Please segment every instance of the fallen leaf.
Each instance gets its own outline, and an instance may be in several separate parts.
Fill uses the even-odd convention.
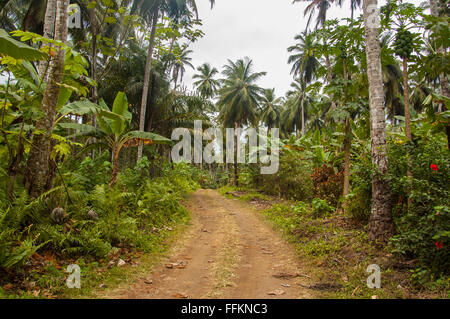
[[[189,297],[186,295],[181,293],[177,293],[172,296],[179,299],[186,299]]]

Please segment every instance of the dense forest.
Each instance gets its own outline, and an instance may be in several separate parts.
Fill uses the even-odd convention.
[[[189,221],[189,212],[182,203],[196,189],[220,189],[226,195],[248,192],[275,204],[265,212],[293,242],[312,241],[325,247],[320,253],[325,255],[343,243],[311,235],[314,227],[301,228],[318,220],[344,220],[357,230],[368,245],[408,265],[408,284],[417,291],[438,291],[448,297],[450,282],[450,186],[449,11],[449,0],[429,0],[419,4],[390,0],[376,13],[377,0],[294,0],[293,8],[306,1],[307,30],[299,30],[288,49],[292,80],[291,89],[283,96],[276,96],[275,89],[261,87],[258,80],[271,74],[261,71],[244,51],[240,60],[228,60],[225,66],[193,65],[191,45],[205,36],[195,0],[0,0],[0,297],[65,297],[65,268],[74,262],[89,272],[106,265],[118,256],[147,254],[160,250],[178,224]],[[194,121],[202,121],[203,129],[214,128],[225,133],[226,128],[279,128],[279,171],[275,174],[260,174],[262,163],[177,163],[172,160],[172,131],[179,127],[194,132]],[[327,11],[332,5],[351,12],[351,18],[327,20]],[[193,91],[184,84],[187,69],[195,69]],[[253,150],[248,146],[244,151],[248,159]],[[210,0],[212,14],[216,3]]]

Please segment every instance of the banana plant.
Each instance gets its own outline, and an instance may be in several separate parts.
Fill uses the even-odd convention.
[[[118,161],[121,150],[125,147],[133,147],[141,145],[164,144],[169,144],[173,141],[154,133],[139,131],[126,131],[127,126],[131,123],[132,116],[128,109],[128,103],[126,95],[122,92],[119,92],[116,97],[111,111],[102,99],[98,105],[88,101],[74,102],[78,104],[69,104],[60,110],[61,116],[59,120],[58,126],[65,129],[73,129],[79,132],[73,136],[78,136],[95,137],[96,141],[85,148],[91,149],[97,147],[103,147],[107,146],[111,152],[111,159],[113,168],[110,186],[115,185],[119,171]],[[62,118],[66,115],[83,115],[88,113],[95,114],[97,119],[98,127],[79,123],[61,123]]]

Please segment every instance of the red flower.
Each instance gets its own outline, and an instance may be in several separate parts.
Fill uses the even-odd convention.
[[[438,250],[442,248],[443,248],[443,244],[438,241],[434,244],[436,245],[436,250]]]
[[[438,168],[436,164],[431,164],[430,167],[433,171],[438,171]]]

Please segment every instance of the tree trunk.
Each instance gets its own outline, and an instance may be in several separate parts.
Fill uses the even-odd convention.
[[[235,134],[234,153],[234,182],[235,186],[238,186],[238,165],[237,161],[238,157],[238,150],[237,146],[239,138],[236,131],[237,130],[239,126],[238,123],[235,123]]]
[[[302,99],[301,110],[302,114],[301,118],[302,122],[302,136],[304,136],[306,132],[305,123],[305,112],[304,103],[304,99]]]
[[[364,0],[363,5],[365,33],[369,95],[371,134],[371,142],[372,162],[376,170],[373,175],[372,180],[372,201],[368,236],[371,241],[385,242],[394,234],[394,227],[392,218],[390,188],[386,176],[388,172],[388,162],[386,144],[384,97],[382,77],[381,56],[381,48],[379,38],[379,14],[377,4],[377,0]]]
[[[350,164],[351,142],[351,138],[350,136],[351,132],[350,119],[348,118],[346,119],[345,128],[344,150],[344,178],[343,193],[343,197],[344,197],[348,195],[350,190],[350,184],[349,180],[350,176]]]
[[[46,12],[45,13],[44,21],[43,36],[46,38],[53,39],[54,37],[55,26],[56,14],[56,0],[47,0]],[[44,60],[39,62],[38,70],[38,74],[40,75],[43,82],[47,80],[47,71],[49,63],[49,60]]]
[[[49,66],[48,79],[42,101],[41,108],[43,115],[36,123],[36,131],[43,131],[39,134],[34,134],[27,162],[26,186],[31,198],[36,198],[43,192],[48,181],[47,176],[49,173],[49,162],[51,151],[51,136],[56,114],[56,110],[60,89],[59,84],[63,79],[65,51],[56,47],[56,55],[50,62]],[[67,15],[68,0],[57,0],[56,7],[55,40],[65,42],[67,38],[67,23],[68,13]]]
[[[156,7],[152,19],[152,27],[147,56],[145,70],[143,91],[142,94],[140,115],[139,130],[141,131],[145,131],[145,123],[148,93],[151,79],[151,74],[153,55],[154,45],[156,33],[158,17],[159,15],[159,3],[156,3]],[[144,144],[138,145],[137,162],[139,162],[142,157]]]
[[[344,177],[343,194],[343,198],[349,194],[350,186],[349,178],[350,174],[350,164],[351,142],[351,133],[350,116],[345,121],[344,154]],[[346,64],[346,60],[344,57],[343,62],[343,75],[345,80],[348,80],[348,77]],[[348,100],[345,98],[344,103]],[[345,96],[346,98],[346,93]]]
[[[326,55],[325,56],[325,62],[327,70],[327,80],[328,84],[331,84],[332,78],[332,69],[328,54]],[[334,94],[330,94],[331,104],[331,109],[334,111],[336,108],[336,104],[334,101]]]
[[[448,79],[447,74],[441,73],[439,76],[439,78],[441,94],[446,97],[450,97],[450,92]],[[429,0],[431,12],[431,14],[437,17],[439,16],[439,12],[438,1],[436,0]],[[446,126],[445,132],[447,136],[448,146],[449,151],[450,149],[450,126]],[[437,51],[441,54],[445,55],[446,51],[446,49],[442,47],[440,47]],[[443,105],[441,104],[439,111],[440,112],[444,111]]]
[[[410,121],[411,119],[410,112],[409,99],[409,95],[408,74],[407,59],[403,57],[403,76],[404,94],[404,98],[405,130],[405,135],[408,142],[411,142],[412,138]],[[410,181],[413,178],[411,170],[411,160],[409,150],[407,150],[407,176]],[[407,192],[407,205],[409,210],[411,205],[410,192],[410,187],[408,187]]]

